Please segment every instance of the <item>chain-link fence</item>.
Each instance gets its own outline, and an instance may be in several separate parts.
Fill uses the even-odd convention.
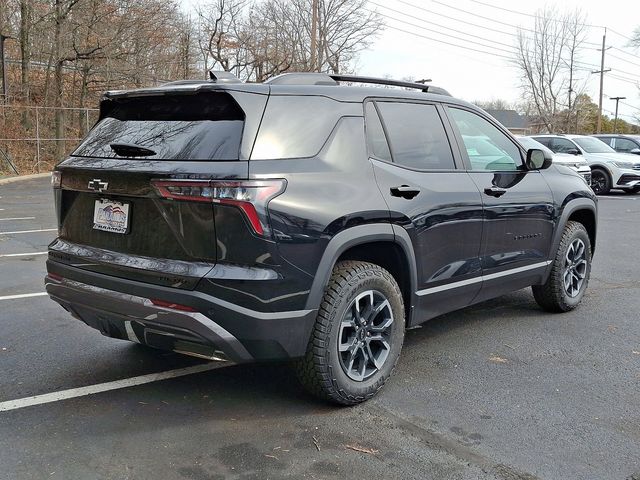
[[[97,120],[99,110],[94,108],[68,108],[9,105],[0,105],[0,174],[29,174],[49,171],[54,165],[72,151]]]

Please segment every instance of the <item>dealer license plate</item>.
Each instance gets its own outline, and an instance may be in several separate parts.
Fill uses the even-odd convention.
[[[103,199],[99,199],[95,201],[94,211],[93,228],[99,230],[115,233],[122,234],[128,233],[129,227],[129,218],[130,204],[126,203]]]

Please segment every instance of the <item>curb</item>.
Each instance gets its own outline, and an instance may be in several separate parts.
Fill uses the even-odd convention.
[[[51,175],[51,172],[45,172],[47,173],[33,174],[29,175],[17,176],[0,179],[0,185],[2,185],[17,182],[22,180],[26,180],[47,177]]]

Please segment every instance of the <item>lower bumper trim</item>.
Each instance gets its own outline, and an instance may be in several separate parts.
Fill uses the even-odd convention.
[[[149,299],[86,284],[65,278],[59,281],[46,277],[45,286],[50,297],[86,324],[101,331],[105,335],[128,340],[212,360],[222,360],[229,359],[237,363],[252,361],[253,357],[236,337],[202,313],[175,310],[155,305]]]

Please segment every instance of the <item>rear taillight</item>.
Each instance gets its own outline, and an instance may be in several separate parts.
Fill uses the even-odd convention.
[[[261,236],[272,236],[267,214],[267,206],[270,200],[282,193],[286,187],[286,181],[282,179],[270,179],[268,180],[253,180],[231,181],[205,180],[153,180],[152,184],[160,196],[168,199],[184,201],[210,202],[234,206],[242,210],[254,233]]]

